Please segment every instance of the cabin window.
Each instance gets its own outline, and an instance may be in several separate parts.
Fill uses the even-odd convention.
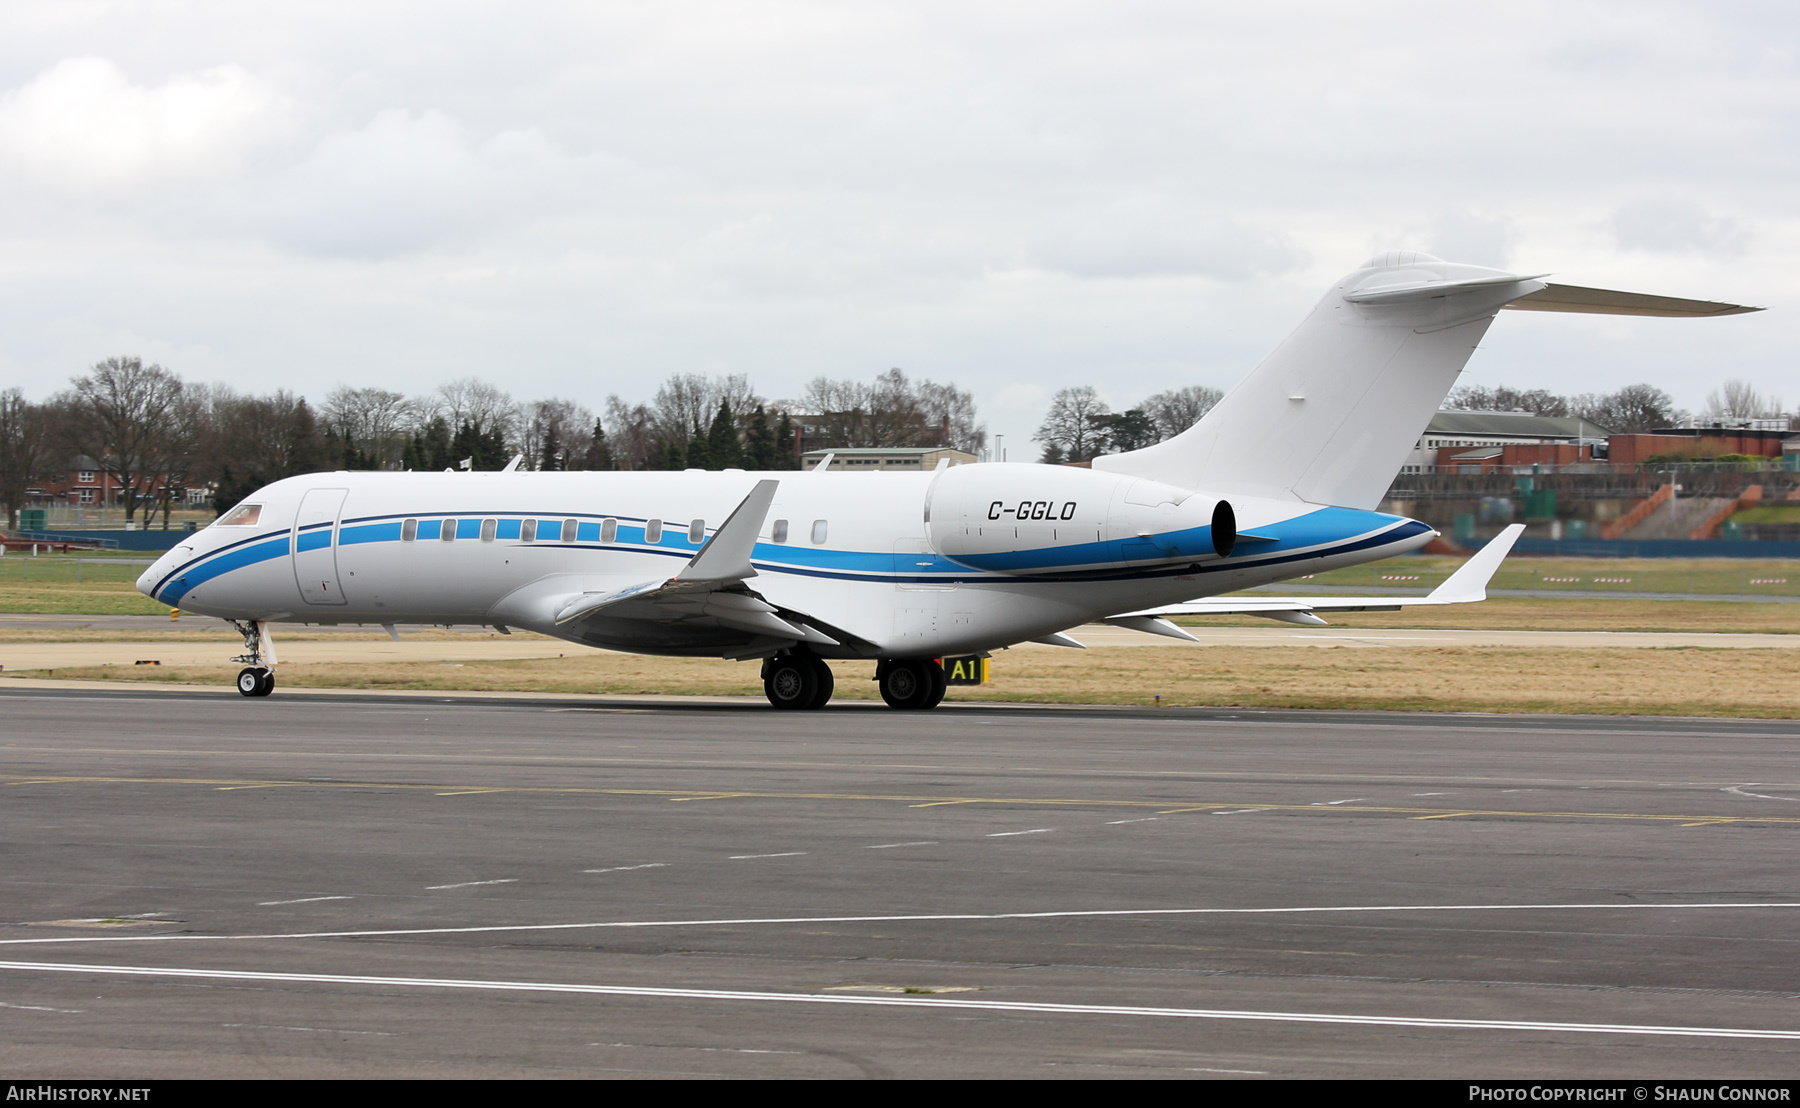
[[[811,541],[815,544],[822,544],[826,542],[827,536],[827,521],[822,519],[813,521],[811,532]]]
[[[773,524],[771,535],[772,541],[776,543],[787,543],[789,526],[787,519],[776,519]]]
[[[401,533],[401,540],[404,542],[413,542],[417,539],[418,521],[416,518],[408,518],[403,521]]]
[[[533,518],[522,521],[521,530],[521,541],[527,543],[534,542],[536,538],[537,520]]]
[[[498,520],[489,518],[482,521],[479,539],[484,542],[493,542],[497,534]]]
[[[705,521],[701,519],[695,519],[690,522],[688,530],[688,542],[698,544],[705,539]]]
[[[560,539],[564,543],[571,543],[576,541],[578,530],[578,520],[572,518],[563,520]]]
[[[255,526],[259,521],[261,505],[249,504],[239,504],[216,522],[218,526]]]
[[[445,542],[452,542],[456,537],[457,521],[449,519],[445,519],[440,526],[440,539]]]
[[[645,523],[644,542],[651,544],[660,544],[662,538],[663,524],[660,519],[650,519]]]
[[[600,542],[610,544],[616,541],[617,535],[618,522],[616,518],[608,517],[601,522]]]

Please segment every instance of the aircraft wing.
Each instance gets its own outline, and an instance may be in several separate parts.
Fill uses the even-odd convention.
[[[1249,614],[1310,626],[1327,625],[1317,612],[1389,611],[1408,606],[1471,603],[1486,599],[1486,586],[1525,528],[1523,524],[1512,524],[1495,537],[1431,593],[1422,597],[1382,596],[1345,596],[1273,597],[1251,596],[1213,597],[1157,608],[1124,613],[1106,618],[1104,622],[1171,637],[1194,639],[1166,618],[1175,615]]]
[[[811,626],[803,615],[782,610],[753,594],[743,583],[758,574],[751,562],[754,545],[779,484],[776,479],[761,480],[698,552],[673,576],[566,593],[550,598],[553,624],[563,626],[605,613],[618,618],[664,620],[698,616],[711,618],[724,625],[762,635],[833,646],[840,641]]]

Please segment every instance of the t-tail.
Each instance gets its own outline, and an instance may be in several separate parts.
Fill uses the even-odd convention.
[[[1301,325],[1195,426],[1170,440],[1136,451],[1097,458],[1092,468],[1143,477],[1219,495],[1247,496],[1374,510],[1498,312],[1504,308],[1597,314],[1707,316],[1759,310],[1739,305],[1549,284],[1541,278],[1443,261],[1423,253],[1395,252],[1376,256],[1334,284]]]

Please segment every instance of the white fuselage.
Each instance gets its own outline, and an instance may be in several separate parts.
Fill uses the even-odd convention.
[[[209,526],[163,556],[138,582],[142,592],[199,614],[267,622],[476,624],[525,628],[596,646],[647,653],[750,657],[758,638],[695,607],[624,615],[622,608],[559,627],[552,616],[569,597],[674,577],[763,478],[781,482],[758,533],[747,590],[782,612],[797,613],[841,644],[817,652],[839,657],[926,657],[991,649],[1047,635],[1106,615],[1230,591],[1413,550],[1432,536],[1423,523],[1378,513],[1233,496],[1238,545],[1222,558],[1211,532],[1218,499],[1127,475],[1041,465],[974,465],[918,474],[700,472],[322,473],[278,481],[245,500],[261,506],[254,526]]]

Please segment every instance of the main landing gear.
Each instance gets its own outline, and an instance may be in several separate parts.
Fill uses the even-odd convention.
[[[910,660],[884,659],[878,663],[875,679],[882,697],[889,707],[900,710],[922,710],[934,708],[943,700],[947,689],[945,674],[935,659]]]
[[[775,708],[787,710],[811,710],[821,708],[829,701],[834,690],[835,680],[832,672],[824,660],[809,652],[797,652],[775,656],[764,661],[762,672],[766,697]]]
[[[246,697],[266,697],[273,692],[275,685],[274,666],[276,661],[273,644],[264,622],[231,620],[232,625],[244,636],[245,653],[231,660],[247,664],[237,677],[236,684],[240,694]]]

